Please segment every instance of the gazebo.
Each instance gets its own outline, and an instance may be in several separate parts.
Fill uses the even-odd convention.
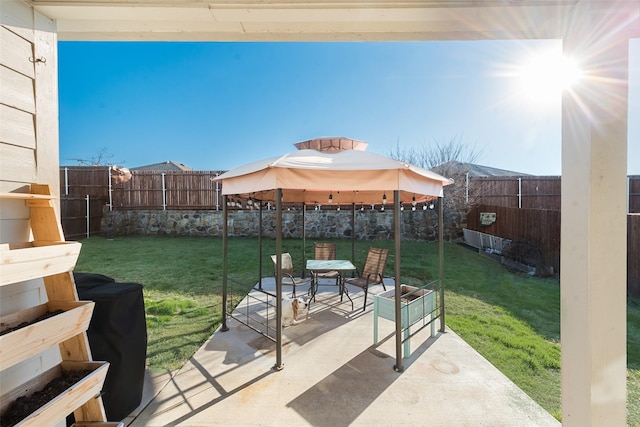
[[[366,151],[349,149],[320,151],[313,149],[302,149],[281,156],[265,159],[233,169],[215,178],[222,183],[223,207],[223,331],[226,327],[228,270],[228,219],[227,198],[231,196],[276,204],[276,258],[278,262],[276,268],[279,272],[282,249],[282,203],[323,204],[328,202],[352,206],[352,228],[357,204],[387,204],[393,207],[394,217],[395,265],[395,309],[396,371],[403,371],[402,358],[400,274],[401,270],[400,247],[401,236],[400,227],[401,203],[421,203],[443,198],[443,186],[453,183],[450,179],[411,164]],[[438,223],[440,262],[439,274],[440,310],[440,330],[444,331],[444,307],[442,246],[443,208],[439,199],[438,208]],[[280,324],[282,313],[282,292],[281,273],[276,278],[276,325]],[[282,328],[276,328],[276,369],[282,369]],[[355,239],[354,231],[351,239]]]

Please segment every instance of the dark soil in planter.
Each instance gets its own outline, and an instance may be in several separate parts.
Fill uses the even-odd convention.
[[[0,336],[14,331],[25,327],[38,322],[54,316],[65,312],[62,310],[56,310],[51,312],[48,312],[29,322],[23,322],[18,325],[14,327],[9,328],[0,332]]]
[[[56,378],[51,381],[40,391],[35,392],[29,397],[23,396],[16,399],[9,407],[0,419],[0,427],[12,427],[40,408],[91,373],[91,370],[84,370],[80,371],[72,371],[64,372],[61,377]]]
[[[401,302],[405,303],[409,303],[409,302],[414,300],[420,297],[422,295],[408,294],[402,294],[401,297]],[[388,298],[392,300],[396,299],[395,298],[395,295],[393,295]]]

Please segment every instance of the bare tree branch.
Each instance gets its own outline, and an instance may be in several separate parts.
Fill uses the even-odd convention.
[[[483,150],[477,148],[475,142],[471,143],[466,141],[459,135],[447,141],[443,140],[434,139],[432,143],[428,145],[422,145],[417,149],[413,147],[401,147],[398,141],[395,148],[389,153],[389,157],[399,160],[405,161],[414,165],[429,169],[439,166],[452,161],[467,163],[473,163],[482,157]]]
[[[74,158],[68,159],[74,161],[79,165],[84,166],[110,166],[115,164],[108,159],[113,159],[114,155],[110,153],[106,147],[102,147],[94,156],[87,158]],[[123,161],[119,163],[124,163]]]
[[[482,157],[483,150],[477,148],[475,143],[466,142],[462,137],[456,136],[449,140],[435,140],[429,145],[424,145],[417,149],[410,147],[401,147],[399,143],[388,155],[392,158],[406,162],[420,167],[431,170],[454,180],[454,184],[444,187],[444,193],[445,208],[463,211],[467,209],[466,196],[466,175],[469,169],[465,164],[472,164]]]

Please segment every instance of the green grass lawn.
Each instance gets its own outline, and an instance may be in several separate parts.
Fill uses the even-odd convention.
[[[459,245],[445,244],[446,324],[458,334],[550,413],[560,419],[560,306],[559,283],[557,278],[542,279],[511,271],[486,257]],[[153,369],[176,369],[182,366],[221,323],[222,258],[222,240],[217,238],[135,236],[108,240],[97,236],[84,240],[76,271],[99,273],[112,277],[121,282],[135,282],[143,284],[149,341],[148,348],[148,366]],[[275,252],[273,240],[263,239],[263,254],[261,264],[257,239],[230,239],[229,246],[229,274],[232,279],[231,298],[237,301],[257,282],[260,266],[264,277],[271,275],[273,270],[268,255]],[[640,426],[640,300],[628,299],[628,422],[630,426]],[[410,284],[422,284],[437,278],[438,266],[437,245],[432,243],[402,242],[402,282]],[[370,242],[358,241],[356,245],[356,265],[361,266],[370,245],[393,249],[393,241]],[[301,240],[285,240],[282,249],[291,253],[295,266],[302,267]],[[338,241],[338,258],[351,258],[351,241]],[[389,257],[386,274],[393,275],[393,256]],[[306,257],[312,257],[312,242],[307,242]]]

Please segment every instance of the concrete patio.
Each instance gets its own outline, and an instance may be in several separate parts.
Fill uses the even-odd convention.
[[[283,328],[283,369],[275,372],[275,343],[233,319],[229,319],[229,332],[216,331],[179,372],[148,376],[143,404],[124,422],[132,426],[472,426],[560,426],[559,422],[543,409],[451,330],[430,337],[430,328],[425,328],[411,339],[411,357],[404,359],[404,373],[394,372],[395,354],[394,323],[380,319],[380,344],[373,346],[373,298],[369,297],[366,311],[362,312],[363,294],[351,288],[355,311],[346,297],[341,303],[335,287],[321,287],[316,301],[297,325]],[[251,298],[246,298],[238,307],[249,307],[253,313],[260,312]],[[263,281],[264,289],[273,288],[273,280]],[[382,286],[371,288],[371,294],[382,292]],[[387,281],[387,290],[394,285]]]

